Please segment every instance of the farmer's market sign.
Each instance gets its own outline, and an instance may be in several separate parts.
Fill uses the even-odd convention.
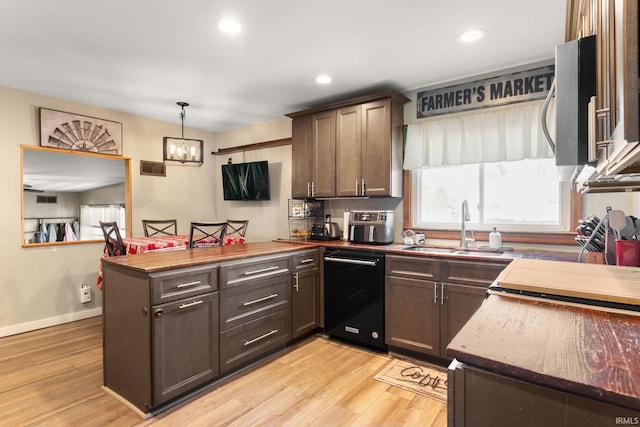
[[[550,65],[526,71],[512,73],[488,79],[480,80],[421,92],[417,93],[417,118],[424,118],[433,116],[502,105],[539,99],[546,97],[553,81],[554,75],[554,66]]]

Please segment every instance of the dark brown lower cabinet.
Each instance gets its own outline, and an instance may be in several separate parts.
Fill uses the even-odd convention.
[[[154,367],[153,372],[153,403],[161,404],[213,379],[218,373],[218,291],[186,299],[164,304],[153,307],[153,319],[152,334]]]
[[[225,374],[248,364],[285,345],[291,338],[291,254],[257,257],[220,264],[220,373]]]
[[[449,283],[441,283],[441,294],[442,298],[440,306],[440,355],[446,358],[446,347],[480,306],[486,297],[487,286],[481,286],[465,285]]]
[[[220,378],[282,349],[293,340],[292,324],[297,338],[312,332],[319,326],[319,252],[315,248],[274,253],[270,255],[247,257],[221,262],[212,257],[211,262],[189,267],[190,259],[169,267],[162,257],[159,262],[151,253],[147,262],[135,267],[106,262],[103,271],[103,376],[106,389],[122,398],[145,414],[164,410],[185,396],[205,388]]]
[[[292,260],[293,267],[292,310],[292,338],[295,339],[311,333],[317,329],[320,325],[320,302],[319,304],[320,293],[319,251],[317,249],[301,251],[293,255]]]
[[[319,286],[319,282],[318,269],[309,269],[311,270],[302,271],[294,274],[294,279],[292,295],[292,333],[294,339],[305,335],[315,330],[319,325],[319,312],[318,308]]]
[[[436,282],[399,277],[387,276],[385,286],[385,328],[386,344],[391,347],[399,348],[427,355],[438,356],[440,351],[439,340],[439,307],[436,301]]]
[[[103,294],[103,362],[104,384],[108,389],[117,394],[145,413],[151,412],[177,396],[194,390],[217,377],[219,372],[218,353],[218,310],[217,265],[180,268],[154,273],[143,273],[105,263]]]
[[[475,426],[507,426],[530,427],[548,426],[561,427],[595,427],[625,425],[638,425],[640,421],[640,412],[634,410],[530,383],[473,367],[455,361],[449,366],[448,377],[448,426],[454,427]]]
[[[506,265],[502,263],[477,261],[447,260],[436,258],[386,255],[385,311],[386,344],[394,351],[405,350],[422,355],[446,358],[446,347],[482,303],[488,287]]]
[[[272,314],[252,320],[230,329],[220,332],[220,367],[222,373],[226,373],[245,365],[252,361],[257,359],[269,352],[282,346],[291,339],[290,329],[291,319],[289,310],[281,310]]]

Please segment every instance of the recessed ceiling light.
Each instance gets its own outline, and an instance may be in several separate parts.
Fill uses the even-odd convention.
[[[326,74],[319,74],[315,79],[316,83],[321,84],[328,84],[332,82],[332,77]]]
[[[483,37],[485,35],[485,31],[481,29],[473,29],[475,30],[470,30],[462,33],[458,35],[457,39],[462,42],[464,43],[468,43],[476,41]]]
[[[216,25],[219,30],[227,34],[237,34],[241,32],[242,28],[240,24],[237,20],[230,18],[224,18],[216,21]]]

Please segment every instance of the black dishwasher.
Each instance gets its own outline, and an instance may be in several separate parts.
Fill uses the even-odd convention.
[[[364,250],[327,249],[324,255],[324,295],[325,317],[325,331],[330,337],[381,351],[386,351],[384,340],[384,253]]]

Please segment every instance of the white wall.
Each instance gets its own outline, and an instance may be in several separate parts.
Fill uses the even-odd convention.
[[[640,217],[640,197],[637,192],[617,192],[613,193],[603,193],[587,194],[583,196],[583,212],[584,216],[594,215],[602,219],[606,212],[606,208],[610,207],[615,210],[622,210],[627,216],[631,215],[636,217]]]
[[[264,241],[288,237],[288,222],[287,218],[288,200],[291,196],[291,144],[277,147],[249,150],[222,155],[212,155],[212,161],[214,172],[215,198],[217,219],[247,219],[250,221],[245,238],[249,241]],[[221,165],[227,163],[230,158],[233,163],[260,161],[265,160],[269,162],[270,201],[223,201]],[[216,134],[216,148],[225,148],[236,147],[263,142],[291,138],[291,118],[277,120]]]
[[[101,296],[95,285],[103,245],[99,243],[29,248],[21,248],[21,184],[20,145],[39,145],[38,108],[42,107],[116,121],[123,124],[123,154],[132,158],[132,191],[133,235],[142,235],[141,218],[179,218],[179,232],[188,233],[188,222],[195,218],[215,217],[217,201],[214,192],[214,163],[212,156],[206,155],[203,167],[167,166],[167,177],[140,176],[139,171],[139,160],[162,161],[162,136],[180,136],[180,122],[168,123],[4,87],[0,87],[0,116],[3,120],[1,147],[4,163],[0,171],[3,193],[4,207],[0,212],[0,233],[3,237],[0,247],[0,257],[3,261],[3,273],[0,279],[0,336],[7,335],[100,314]],[[205,154],[214,150],[214,134],[185,127],[185,136],[204,140]],[[79,303],[79,292],[82,282],[92,286],[93,301],[87,305]]]

